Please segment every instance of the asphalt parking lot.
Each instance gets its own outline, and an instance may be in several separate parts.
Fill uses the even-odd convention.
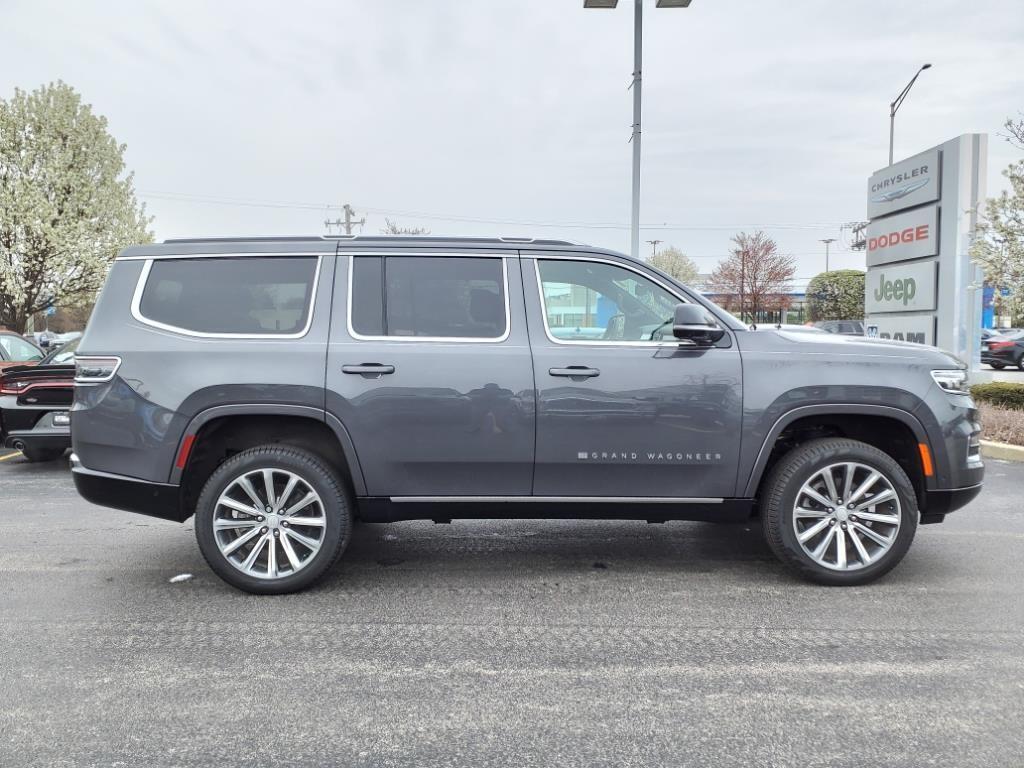
[[[190,527],[91,506],[76,496],[66,465],[31,465],[14,456],[0,463],[0,532],[6,544],[0,567],[3,708],[0,717],[0,765],[311,765],[497,765],[1020,766],[1024,760],[1024,506],[1024,465],[989,461],[986,493],[943,525],[924,527],[902,566],[880,583],[865,588],[829,589],[796,582],[774,561],[756,529],[693,523],[575,522],[502,522],[410,523],[359,527],[342,563],[324,585],[303,594],[268,599],[233,591],[206,570]]]

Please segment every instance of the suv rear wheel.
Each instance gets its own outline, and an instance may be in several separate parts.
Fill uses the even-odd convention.
[[[780,459],[767,480],[762,498],[762,519],[765,537],[772,550],[782,562],[810,580],[829,585],[859,585],[875,580],[897,565],[909,548],[916,530],[918,515],[916,498],[911,482],[899,464],[890,456],[868,444],[848,439],[829,438],[810,441],[795,448]]]
[[[199,546],[210,567],[226,582],[243,590],[260,594],[281,594],[300,590],[319,580],[337,560],[349,541],[352,523],[352,505],[340,476],[317,456],[304,450],[282,445],[266,445],[245,450],[223,463],[208,480],[197,503],[195,525]]]

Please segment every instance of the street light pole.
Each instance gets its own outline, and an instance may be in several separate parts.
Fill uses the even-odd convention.
[[[642,46],[643,0],[634,0],[634,64],[632,84],[633,94],[633,119],[631,140],[632,146],[632,194],[631,227],[631,255],[636,259],[640,259],[640,235],[639,231],[641,162],[641,123],[642,101]],[[584,0],[584,8],[614,9],[618,5],[618,0]],[[656,8],[687,8],[690,4],[691,0],[657,0]]]
[[[633,121],[631,141],[632,145],[632,198],[631,221],[631,254],[634,259],[639,259],[640,237],[639,225],[640,207],[641,151],[642,70],[642,36],[643,0],[634,0],[634,66],[632,86],[633,92]]]
[[[836,240],[835,238],[828,238],[820,240],[825,244],[825,273],[829,272],[829,248],[830,244]]]
[[[910,90],[921,73],[932,66],[929,62],[921,66],[917,72],[907,85],[890,105],[890,126],[889,149],[889,165],[893,165],[894,155],[894,125],[896,113],[906,98]]]

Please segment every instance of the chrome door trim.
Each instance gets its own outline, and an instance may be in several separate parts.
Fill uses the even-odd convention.
[[[678,497],[597,496],[390,496],[389,501],[396,503],[427,503],[431,502],[448,503],[485,503],[489,502],[510,503],[606,503],[612,502],[627,503],[692,504],[723,504],[724,498]]]

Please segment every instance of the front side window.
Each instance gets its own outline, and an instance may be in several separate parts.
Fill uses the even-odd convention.
[[[661,286],[631,270],[608,263],[577,260],[539,260],[537,264],[548,332],[557,340],[574,341],[655,341],[672,336],[671,330],[675,308],[681,301]]]
[[[4,355],[2,356],[9,361],[20,362],[29,362],[41,360],[43,356],[36,347],[24,340],[12,335],[0,334],[0,345],[3,349]]]
[[[350,316],[353,332],[363,336],[416,337],[497,340],[505,337],[508,329],[503,262],[500,257],[354,256],[353,260]]]
[[[281,257],[264,257],[160,259],[153,261],[138,308],[143,319],[174,328],[203,334],[296,335],[304,331],[309,317],[318,261],[316,256],[285,256]]]

